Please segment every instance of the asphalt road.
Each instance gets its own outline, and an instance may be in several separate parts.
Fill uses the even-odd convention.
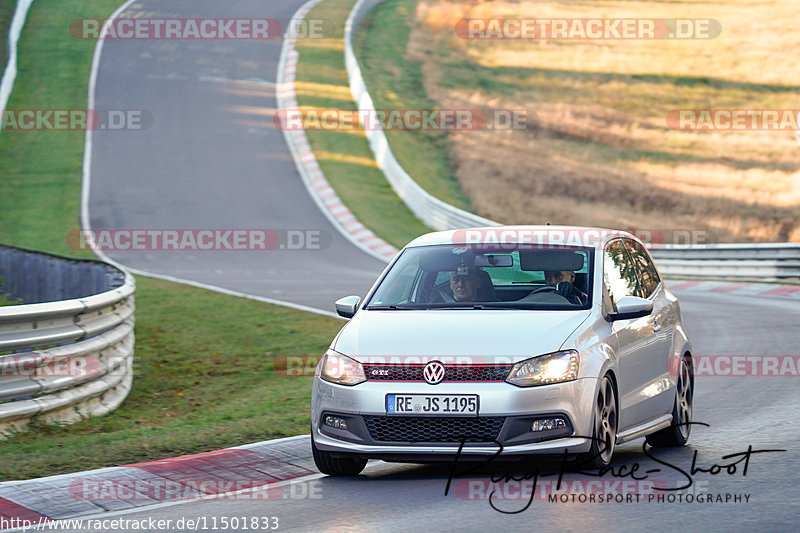
[[[800,451],[800,391],[796,377],[745,377],[699,376],[696,383],[695,420],[711,426],[694,428],[687,447],[652,452],[655,457],[688,472],[697,451],[697,466],[708,469],[715,465],[727,465],[741,458],[722,459],[726,455],[752,450],[783,449],[787,452],[752,454],[746,476],[741,462],[731,475],[725,470],[715,475],[698,471],[693,477],[693,487],[676,494],[707,498],[739,496],[743,501],[727,503],[648,501],[646,484],[628,489],[631,494],[642,493],[639,503],[595,503],[534,501],[528,509],[516,514],[503,514],[493,509],[486,498],[467,499],[459,490],[444,496],[449,467],[389,464],[376,461],[359,478],[326,478],[297,481],[299,488],[282,491],[289,496],[272,501],[227,500],[193,502],[114,516],[126,519],[190,519],[278,517],[281,531],[490,531],[541,531],[745,531],[762,530],[785,531],[796,529]],[[698,355],[800,355],[800,311],[796,301],[712,293],[680,294],[684,317]],[[655,467],[663,470],[648,475],[650,480],[669,489],[684,485],[688,479],[673,468],[658,464],[641,452],[643,438],[618,447],[613,468],[640,466],[637,475]],[[528,501],[495,501],[496,506],[509,512],[523,509]],[[565,475],[566,482],[587,482],[596,479],[574,471]],[[485,471],[464,477],[485,482],[491,472]],[[623,486],[605,485],[603,489],[619,494]],[[295,446],[308,447],[308,440],[298,440]],[[540,461],[542,473],[552,466]],[[542,487],[554,478],[541,477]],[[603,480],[615,481],[609,473]]]
[[[384,264],[355,248],[334,229],[306,193],[280,133],[272,125],[275,73],[281,41],[108,41],[106,42],[96,89],[97,109],[140,109],[152,115],[153,124],[144,131],[97,132],[94,138],[90,203],[91,224],[94,229],[294,229],[327,232],[331,245],[323,250],[255,252],[109,252],[110,257],[129,267],[329,310],[337,296],[364,293]],[[788,530],[797,515],[800,431],[800,389],[796,377],[698,377],[694,418],[711,426],[693,430],[689,447],[656,452],[659,459],[688,470],[696,450],[699,465],[728,464],[722,457],[752,448],[788,450],[752,456],[746,477],[740,466],[734,474],[695,474],[693,492],[698,495],[749,495],[748,503],[552,503],[537,501],[521,514],[503,514],[491,508],[489,502],[444,495],[448,469],[439,467],[374,463],[357,479],[324,478],[297,483],[313,483],[319,498],[301,497],[271,501],[203,501],[126,513],[123,518],[279,517],[281,531],[453,531],[520,530],[713,531]],[[800,311],[796,301],[709,293],[679,294],[697,354],[775,355],[800,353]],[[189,17],[213,16],[289,18],[301,1],[162,1],[146,0],[136,4],[127,15]],[[642,464],[641,470],[660,466],[641,453],[641,439],[619,447],[614,466]],[[649,477],[672,488],[686,479],[674,469],[663,467]],[[526,502],[499,502],[505,510],[520,510]],[[585,475],[570,472],[565,479],[589,481]],[[469,476],[486,480],[485,473]]]
[[[105,254],[126,267],[332,311],[333,300],[351,294],[364,295],[385,264],[355,247],[335,229],[310,197],[297,172],[281,131],[273,126],[272,115],[276,107],[274,87],[282,40],[105,40],[96,82],[95,107],[99,110],[140,111],[144,129],[96,130],[93,134],[89,211],[92,230],[201,230],[216,229],[273,230],[282,236],[287,231],[300,231],[304,240],[319,238],[320,249],[291,249],[228,251],[111,250]],[[210,0],[142,0],[123,12],[123,17],[158,18],[271,18],[287,21],[303,2],[299,0],[243,0],[222,2]],[[299,238],[284,244],[291,247]]]

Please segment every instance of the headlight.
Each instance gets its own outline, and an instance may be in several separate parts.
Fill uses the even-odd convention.
[[[578,374],[579,362],[578,352],[574,350],[567,350],[530,358],[514,365],[506,381],[512,384],[525,387],[557,383],[575,380]]]
[[[336,352],[332,350],[328,350],[321,361],[321,367],[320,374],[321,378],[327,381],[339,384],[352,386],[360,383],[366,381],[366,379],[362,364],[350,358]]]

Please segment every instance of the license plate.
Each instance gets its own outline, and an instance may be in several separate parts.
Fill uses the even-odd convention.
[[[478,416],[479,399],[478,395],[418,394],[387,394],[386,399],[386,414],[440,415],[459,415]]]

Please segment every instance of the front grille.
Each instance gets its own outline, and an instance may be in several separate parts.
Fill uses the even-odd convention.
[[[445,365],[445,375],[443,381],[469,382],[490,381],[502,382],[506,379],[513,365],[476,365],[472,366],[462,365]],[[423,370],[425,365],[393,365],[365,364],[364,369],[367,379],[374,381],[424,381]]]
[[[487,443],[496,440],[505,421],[505,417],[423,417],[403,416],[393,417],[364,415],[364,419],[371,438],[375,441],[383,442],[422,443],[459,443],[465,438],[467,443]]]

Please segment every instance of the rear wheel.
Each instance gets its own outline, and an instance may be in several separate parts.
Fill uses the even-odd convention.
[[[681,359],[677,374],[676,396],[672,416],[672,426],[666,428],[646,437],[648,444],[655,447],[672,447],[685,445],[690,435],[693,406],[693,375],[692,358],[688,355],[684,355]]]
[[[618,425],[616,394],[611,379],[607,376],[603,376],[594,405],[593,424],[593,438],[590,450],[582,464],[593,467],[602,468],[610,464],[615,448]]]
[[[368,460],[355,457],[334,457],[331,453],[318,449],[315,444],[312,432],[311,442],[313,458],[317,467],[321,473],[333,476],[354,476],[359,474],[366,466]]]

